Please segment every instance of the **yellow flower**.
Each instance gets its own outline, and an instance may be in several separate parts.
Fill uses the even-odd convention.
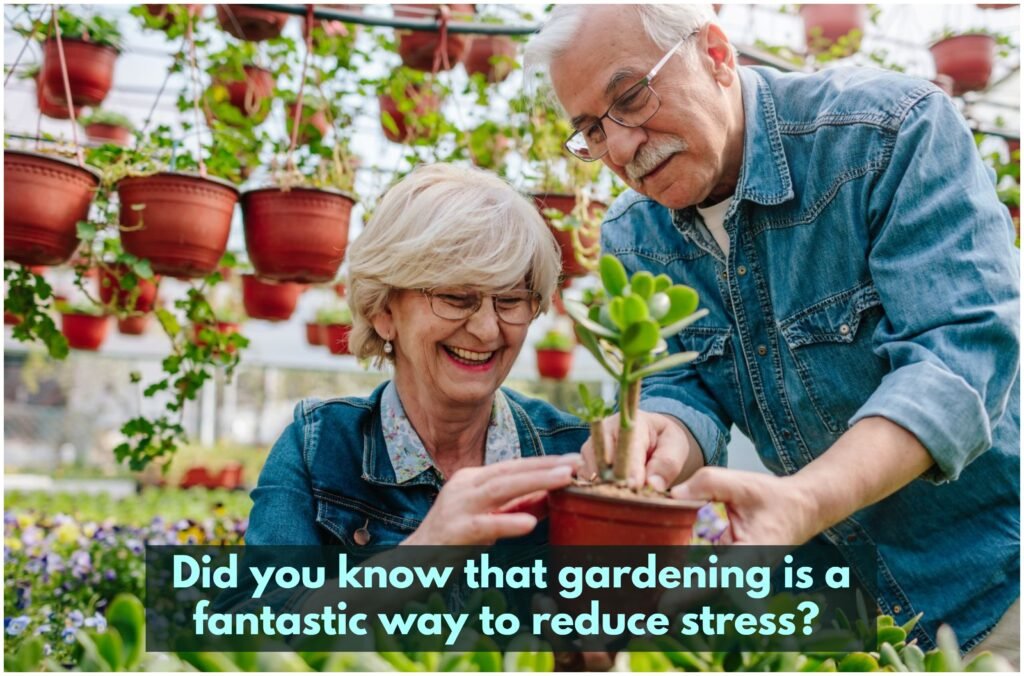
[[[33,524],[33,519],[31,515],[27,513],[22,513],[17,516],[17,522],[20,529],[24,529]]]
[[[22,542],[17,538],[9,537],[5,539],[5,547],[12,551],[20,551],[23,547]]]
[[[59,543],[66,545],[76,543],[81,534],[81,532],[77,524],[73,522],[65,522],[58,527],[55,532]]]

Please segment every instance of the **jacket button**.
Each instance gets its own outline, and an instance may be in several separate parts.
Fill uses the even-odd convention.
[[[902,607],[898,604],[893,606],[893,609],[892,607],[894,613],[898,614],[902,612]]]
[[[852,543],[857,541],[857,535],[853,533],[852,533],[846,536],[846,538],[847,542]]]
[[[783,438],[788,439],[786,440],[791,439],[792,435],[791,431],[787,429],[782,429],[782,434]]]
[[[849,325],[844,323],[839,328],[839,333],[844,336],[849,334],[851,330]]]
[[[737,274],[741,276],[743,276],[747,273],[747,269],[745,266],[741,265],[737,267]]]
[[[766,346],[764,345],[759,345],[756,349],[758,355],[763,357],[767,355],[768,351]]]

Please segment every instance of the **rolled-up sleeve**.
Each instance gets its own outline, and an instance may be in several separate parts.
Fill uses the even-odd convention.
[[[646,378],[642,386],[640,410],[672,416],[687,427],[700,446],[706,465],[726,466],[727,461],[727,446],[730,438],[728,430],[731,425],[723,410],[709,394],[692,370],[685,366]]]
[[[875,353],[888,360],[891,370],[849,423],[872,416],[883,416],[914,434],[934,459],[936,465],[924,478],[938,483],[955,480],[966,466],[992,446],[993,428],[1004,413],[1019,366],[1019,265],[1012,237],[1013,227],[1006,209],[998,200],[989,169],[983,164],[968,127],[948,96],[933,92],[920,99],[908,111],[895,138],[890,161],[869,197],[871,242],[868,264],[886,314],[874,333]]]

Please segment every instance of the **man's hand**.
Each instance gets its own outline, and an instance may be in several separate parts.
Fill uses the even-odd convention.
[[[687,428],[674,418],[660,414],[638,411],[635,420],[627,483],[631,487],[649,486],[660,491],[689,476],[705,463],[699,446]],[[614,456],[619,430],[619,415],[615,414],[603,421],[604,445],[606,454],[605,463],[610,464]],[[580,449],[585,463],[580,477],[588,479],[598,473],[599,467],[595,457],[592,438]]]

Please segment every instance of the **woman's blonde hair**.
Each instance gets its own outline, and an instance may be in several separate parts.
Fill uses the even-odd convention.
[[[467,286],[484,291],[510,290],[523,281],[541,296],[541,311],[547,310],[558,280],[561,262],[557,243],[533,203],[498,176],[482,170],[445,164],[421,165],[387,191],[361,234],[348,250],[348,298],[354,321],[349,340],[350,351],[359,358],[390,358],[384,351],[384,340],[375,332],[371,319],[384,311],[393,290]]]

